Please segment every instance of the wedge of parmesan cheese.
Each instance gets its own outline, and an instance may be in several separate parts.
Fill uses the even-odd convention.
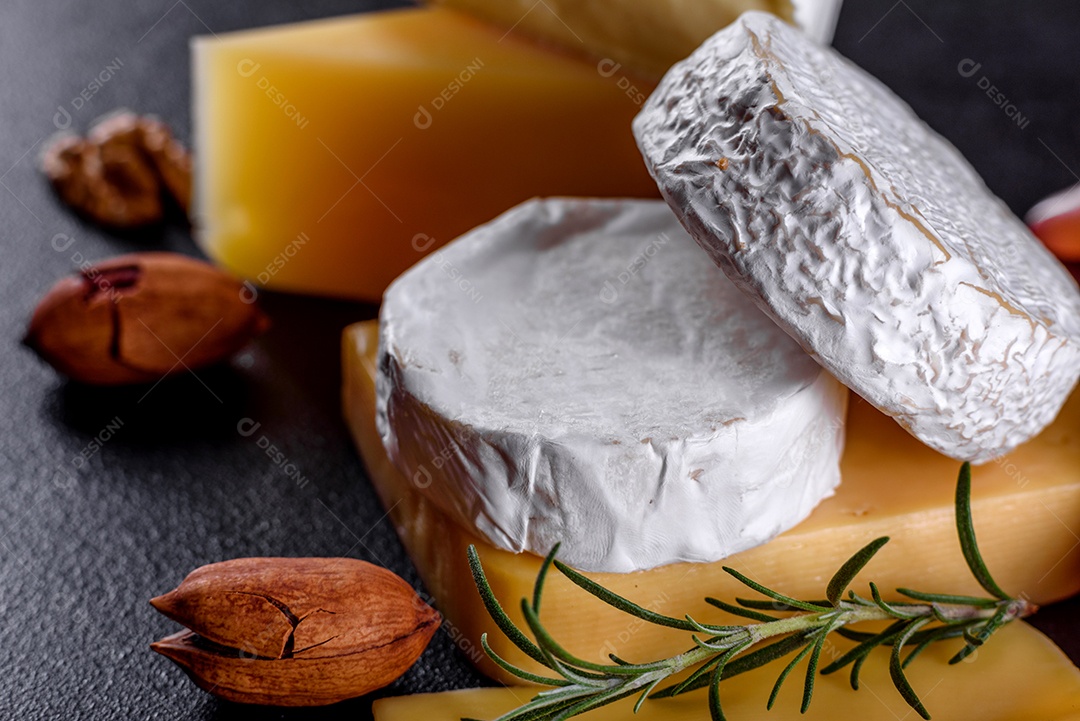
[[[683,561],[712,561],[765,542],[802,520],[838,484],[847,391],[736,289],[689,238],[664,202],[555,199],[528,202],[466,235],[408,271],[388,289],[382,308],[378,387],[378,423],[383,442],[394,464],[452,519],[499,548],[543,554],[562,541],[562,559],[588,571],[628,572]]]
[[[719,33],[670,71],[634,122],[635,133],[650,170],[686,228],[733,281],[830,372],[930,446],[954,458],[983,462],[1004,454],[1034,436],[1054,419],[1080,375],[1080,293],[1072,277],[992,193],[958,151],[916,117],[913,111],[875,78],[771,15],[753,12]]]

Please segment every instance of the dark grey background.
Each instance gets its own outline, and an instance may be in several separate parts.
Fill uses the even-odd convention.
[[[348,13],[392,4],[339,0],[220,3],[211,0],[81,1],[4,0],[0,13],[0,280],[0,670],[0,717],[31,719],[229,719],[246,710],[218,701],[195,688],[179,670],[147,649],[148,642],[177,628],[151,610],[146,599],[173,587],[187,571],[207,562],[252,555],[350,555],[383,563],[419,584],[365,477],[338,413],[338,333],[347,322],[374,317],[375,307],[265,294],[265,307],[275,327],[230,366],[162,384],[151,392],[85,389],[62,381],[17,343],[39,295],[57,278],[73,270],[73,252],[92,260],[128,251],[160,249],[197,253],[182,226],[125,237],[101,232],[61,209],[34,167],[43,140],[53,132],[57,106],[67,106],[108,63],[123,65],[72,121],[80,131],[97,115],[122,105],[163,116],[185,140],[190,135],[187,39],[193,35]],[[848,0],[835,45],[890,85],[970,158],[994,189],[1020,214],[1043,195],[1080,180],[1080,2]],[[399,694],[481,684],[442,631],[416,667],[384,693]],[[311,482],[300,490],[255,444],[235,431],[240,418],[252,418]],[[1080,636],[1073,627],[1080,604],[1073,602],[1044,610],[1035,623],[1049,630],[1074,658],[1080,658]],[[315,712],[258,711],[265,718],[364,718],[371,700],[363,699]],[[1021,129],[976,86],[985,74],[1030,121]],[[71,461],[114,417],[123,420],[122,429],[79,469]],[[963,78],[956,68],[966,58],[982,64],[977,76]],[[58,232],[76,239],[63,254],[50,245]]]

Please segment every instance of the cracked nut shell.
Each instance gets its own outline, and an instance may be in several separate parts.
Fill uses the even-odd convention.
[[[35,309],[24,342],[59,372],[77,381],[97,385],[118,385],[156,382],[167,375],[198,369],[224,360],[266,329],[269,321],[256,306],[241,299],[242,285],[235,279],[204,262],[176,254],[151,252],[126,255],[85,267],[79,274],[61,279],[46,294]]]
[[[416,662],[440,624],[441,617],[417,595],[405,581],[387,569],[360,560],[345,558],[242,558],[197,568],[173,591],[150,601],[157,610],[191,629],[166,637],[150,647],[179,664],[202,689],[234,702],[284,706],[320,706],[359,696],[391,683]]]
[[[113,142],[102,146],[74,136],[62,136],[48,146],[42,157],[42,168],[63,202],[97,223],[118,228],[136,227],[157,222],[164,216],[160,183],[153,166],[136,147],[120,142]]]
[[[162,121],[151,116],[140,116],[128,111],[118,111],[100,119],[84,138],[69,134],[58,135],[47,144],[41,158],[41,168],[63,202],[94,222],[116,228],[132,228],[160,222],[164,215],[163,195],[172,196],[186,215],[189,211],[192,180],[192,161],[189,153]]]

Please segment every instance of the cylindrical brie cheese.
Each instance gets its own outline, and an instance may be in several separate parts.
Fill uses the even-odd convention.
[[[386,293],[380,319],[377,424],[390,458],[423,493],[458,522],[500,548],[544,554],[561,541],[560,558],[584,570],[626,572],[682,561],[709,562],[761,543],[796,524],[838,484],[847,391],[737,289],[690,238],[664,202],[555,199],[529,201],[428,257],[397,280]]]

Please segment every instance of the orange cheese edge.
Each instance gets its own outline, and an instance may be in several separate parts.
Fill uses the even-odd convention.
[[[888,597],[892,589],[904,586],[930,592],[984,595],[963,561],[954,525],[953,498],[959,463],[927,448],[865,402],[856,400],[850,409],[841,487],[801,524],[768,543],[713,563],[681,563],[630,574],[588,573],[607,588],[655,611],[715,620],[717,611],[702,600],[707,596],[729,599],[754,595],[720,569],[726,564],[790,596],[819,599],[833,573],[853,552],[875,538],[886,535],[892,538],[851,586],[864,594],[873,579]],[[390,463],[374,427],[377,321],[352,324],[343,334],[344,413],[367,470],[427,588],[466,655],[485,673],[506,683],[514,680],[487,660],[479,648],[479,636],[486,631],[495,652],[533,671],[539,668],[502,637],[486,613],[471,580],[465,555],[468,544],[476,544],[493,590],[513,619],[525,626],[517,606],[531,591],[541,559],[497,549],[449,520]],[[1074,395],[1052,426],[1007,457],[974,469],[973,514],[984,559],[1005,590],[1043,605],[1080,592],[1080,395]],[[571,651],[593,661],[606,661],[609,653],[633,660],[653,659],[686,650],[686,633],[646,625],[592,599],[557,573],[551,573],[545,593],[545,623],[557,638],[572,641]]]

